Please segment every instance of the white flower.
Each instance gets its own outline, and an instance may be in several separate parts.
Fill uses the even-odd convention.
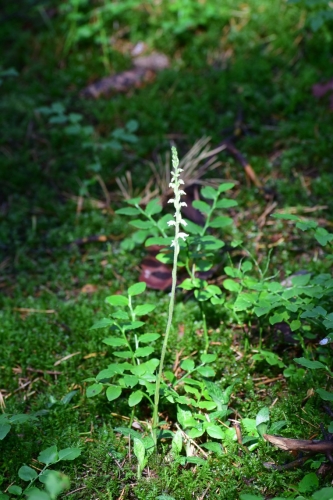
[[[175,226],[176,224],[176,222],[172,220],[171,220],[167,222],[168,226]]]
[[[187,226],[187,222],[185,220],[181,219],[180,220],[179,222],[184,226]]]
[[[175,200],[173,199],[169,199],[167,203],[174,203]]]
[[[182,238],[185,242],[186,238],[186,237],[190,236],[188,234],[183,232],[179,232],[178,234],[178,238]]]
[[[180,206],[186,206],[188,205],[184,202],[180,202]]]

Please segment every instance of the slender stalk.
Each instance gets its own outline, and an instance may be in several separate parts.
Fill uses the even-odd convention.
[[[175,207],[175,221],[170,221],[168,226],[175,225],[175,238],[170,246],[174,246],[174,254],[172,274],[172,285],[170,297],[168,317],[164,339],[161,354],[158,373],[156,381],[153,416],[152,429],[155,446],[157,443],[157,431],[159,420],[158,412],[159,408],[160,390],[166,352],[173,319],[176,286],[177,284],[177,266],[179,250],[179,238],[185,239],[188,235],[185,233],[180,231],[180,224],[185,226],[186,222],[181,218],[181,206],[186,204],[180,201],[181,195],[186,194],[180,189],[180,185],[184,183],[179,177],[181,170],[178,168],[179,164],[176,148],[172,147],[172,163],[173,165],[172,180],[169,185],[174,189],[175,198],[168,201],[173,203]]]

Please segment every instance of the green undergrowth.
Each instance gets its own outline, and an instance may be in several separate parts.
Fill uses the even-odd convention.
[[[331,6],[326,2],[247,1],[161,2],[126,0],[119,2],[45,2],[22,0],[7,4],[1,16],[0,41],[3,50],[0,63],[0,304],[0,498],[19,498],[30,481],[41,490],[25,495],[32,500],[61,497],[71,499],[188,499],[193,498],[259,500],[277,497],[319,500],[330,499],[332,474],[325,454],[311,455],[299,468],[276,470],[266,464],[282,466],[296,458],[263,440],[264,433],[297,439],[323,439],[333,429],[330,414],[323,408],[332,404],[331,366],[332,294],[332,218],[331,125],[328,95],[319,100],[312,96],[311,85],[331,79]],[[177,289],[173,325],[165,358],[163,395],[159,407],[162,435],[155,454],[150,449],[152,406],[146,397],[129,407],[128,400],[138,388],[122,384],[121,377],[96,379],[115,360],[113,347],[102,341],[115,333],[109,326],[90,328],[105,317],[114,322],[115,299],[105,303],[106,297],[128,297],[131,285],[138,283],[146,236],[140,235],[122,210],[146,204],[126,204],[116,181],[130,171],[134,189],[128,188],[128,197],[140,197],[152,174],[148,163],[166,157],[174,140],[180,159],[203,136],[211,136],[211,148],[233,134],[235,143],[265,187],[265,193],[248,182],[242,166],[230,154],[219,153],[222,166],[207,175],[235,185],[213,214],[220,219],[208,229],[212,256],[197,248],[200,230],[191,225],[188,255],[183,247],[180,256],[189,271],[196,257],[217,266],[217,272],[205,282],[192,277]],[[91,82],[131,68],[129,47],[140,41],[170,57],[171,66],[144,87],[97,100],[84,99],[79,92]],[[147,289],[132,297],[136,305],[152,304],[156,308],[140,317],[145,324],[138,334],[156,333],[150,358],[159,357],[168,315],[169,293]],[[109,401],[104,393],[109,384],[123,387],[120,396]],[[209,215],[214,196],[206,187],[205,205],[196,206]],[[46,482],[38,479],[44,466],[55,471]],[[89,398],[89,386],[102,384],[101,394]],[[235,438],[234,421],[241,423],[242,445]],[[219,400],[220,419],[213,415],[214,397]],[[189,395],[194,399],[188,407],[178,409]],[[187,388],[176,383],[187,374]],[[75,449],[63,460],[60,450]],[[186,433],[194,442],[186,445]]]

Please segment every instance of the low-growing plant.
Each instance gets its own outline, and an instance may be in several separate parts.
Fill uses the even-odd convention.
[[[145,209],[141,208],[139,199],[129,200],[130,207],[117,211],[121,214],[145,216],[132,221],[132,225],[141,231],[141,238],[146,239],[146,245],[170,245],[174,247],[172,274],[172,285],[167,325],[160,358],[153,356],[155,349],[150,345],[159,339],[160,334],[155,332],[141,333],[144,322],[136,319],[149,314],[155,309],[155,305],[146,303],[135,305],[132,298],[145,292],[146,283],[137,283],[128,288],[127,295],[113,295],[106,298],[106,302],[117,309],[107,318],[101,319],[92,328],[111,328],[112,336],[106,338],[102,341],[113,348],[113,356],[125,361],[112,363],[95,377],[86,380],[94,383],[87,388],[87,396],[92,397],[106,389],[106,396],[109,401],[117,400],[123,392],[129,394],[128,405],[134,409],[145,397],[152,411],[152,423],[150,428],[155,444],[159,435],[165,435],[162,430],[158,434],[159,422],[158,414],[160,397],[167,403],[177,405],[177,417],[180,427],[189,440],[206,434],[212,438],[223,439],[227,434],[234,437],[234,429],[228,429],[229,423],[221,425],[218,421],[224,421],[228,413],[228,406],[232,386],[223,391],[209,379],[215,376],[215,371],[211,365],[216,361],[217,355],[207,353],[209,345],[204,315],[205,347],[198,363],[191,359],[184,359],[179,366],[185,374],[178,380],[170,370],[163,373],[165,355],[172,323],[173,311],[177,281],[177,266],[186,267],[191,278],[186,279],[183,289],[194,290],[195,297],[200,301],[210,300],[214,304],[223,305],[222,292],[218,286],[210,285],[204,280],[196,277],[198,271],[209,270],[213,265],[213,250],[219,249],[225,244],[214,236],[206,233],[209,228],[219,228],[231,223],[231,219],[223,216],[212,218],[213,210],[235,206],[233,200],[219,199],[221,194],[231,188],[234,184],[223,184],[216,190],[212,188],[204,188],[203,193],[212,203],[196,202],[196,207],[208,214],[206,224],[202,228],[182,218],[181,208],[185,203],[180,200],[182,195],[179,163],[175,149],[173,147],[173,170],[171,186],[175,194],[171,201],[175,208],[174,221],[168,213],[157,222],[154,217],[162,211],[162,207],[154,200],[150,202]],[[147,457],[145,443],[136,436],[135,448],[141,470]],[[175,226],[175,237],[168,237],[166,231],[168,226]],[[160,259],[169,262],[169,256],[161,252]],[[180,224],[187,227],[189,234],[180,231]]]
[[[66,448],[58,451],[57,446],[55,444],[39,453],[38,457],[38,461],[44,465],[42,469],[39,473],[32,467],[24,465],[18,470],[18,475],[21,480],[30,484],[24,489],[20,486],[15,484],[10,485],[5,492],[0,492],[0,500],[8,500],[14,498],[22,498],[24,496],[29,500],[54,500],[65,490],[69,488],[70,482],[68,477],[61,472],[49,469],[49,467],[62,461],[71,461],[80,456],[81,452],[80,448]],[[45,486],[45,490],[33,485],[37,480]]]

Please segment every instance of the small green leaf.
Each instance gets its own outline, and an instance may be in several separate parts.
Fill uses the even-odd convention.
[[[331,487],[326,487],[319,490],[312,494],[312,500],[332,500],[333,496],[333,488]]]
[[[152,229],[154,226],[153,222],[152,222],[148,220],[134,219],[136,220],[129,221],[129,224],[139,229]]]
[[[220,217],[217,217],[211,221],[210,220],[209,226],[213,228],[223,228],[231,224],[233,224],[233,219],[229,217],[222,216],[218,216]]]
[[[205,363],[210,363],[214,362],[217,358],[217,355],[215,354],[202,354],[200,357],[201,362],[207,364]]]
[[[106,396],[109,402],[115,400],[121,395],[122,391],[121,387],[112,385],[109,385],[106,391]]]
[[[223,198],[216,203],[216,208],[224,209],[234,207],[238,205],[237,201],[236,201],[232,199]]]
[[[156,245],[157,246],[165,247],[169,247],[171,243],[172,239],[173,238],[166,238],[158,236],[159,237],[152,237],[148,238],[145,242],[145,246],[147,247]]]
[[[27,497],[27,500],[51,500],[51,498],[48,493],[39,489],[35,487],[31,488],[30,488],[24,492]]]
[[[219,193],[213,188],[209,186],[206,186],[201,189],[201,193],[204,198],[209,199],[215,200],[218,196]]]
[[[209,401],[201,401],[195,406],[201,409],[205,409],[209,411],[211,411],[217,407],[217,405],[215,402]]]
[[[127,312],[123,310],[119,309],[118,310],[112,313],[111,315],[113,319],[118,319],[126,321],[129,320],[129,316]]]
[[[145,209],[145,213],[149,216],[155,215],[161,212],[162,210],[162,206],[157,199],[153,199],[155,200],[151,200],[147,205]]]
[[[290,327],[293,332],[301,327],[301,322],[298,320],[293,320],[290,325]]]
[[[326,369],[326,365],[318,361],[315,361],[309,360],[303,357],[299,358],[294,358],[294,361],[299,364],[306,367],[306,368],[313,369]]]
[[[209,441],[204,444],[201,445],[201,446],[209,451],[210,451],[217,454],[219,456],[223,455],[223,450],[221,444],[217,442],[213,441]]]
[[[103,339],[103,341],[101,341],[107,345],[114,347],[118,347],[120,346],[127,345],[127,343],[125,339],[124,338],[114,337],[110,337]]]
[[[18,496],[22,494],[22,488],[20,486],[14,485],[12,485],[8,487],[8,493],[13,494],[11,495],[16,495]]]
[[[316,391],[324,401],[333,401],[333,393],[332,393],[320,388],[316,389]]]
[[[309,282],[311,278],[311,274],[310,273],[308,274],[302,274],[294,276],[291,280],[294,286],[306,286]]]
[[[188,372],[193,370],[195,366],[195,364],[193,360],[191,359],[185,359],[184,361],[183,359],[180,365],[180,366],[183,370]]]
[[[214,424],[208,423],[207,424],[206,431],[209,436],[216,439],[224,439],[225,435],[225,433],[220,426]]]
[[[298,216],[291,214],[284,214],[276,213],[271,215],[273,218],[280,219],[289,220],[300,221],[300,218]]]
[[[270,418],[269,413],[269,409],[268,407],[265,407],[261,408],[256,417],[256,426],[261,425],[259,424],[264,423],[269,422]]]
[[[218,186],[218,193],[221,194],[221,193],[229,190],[233,188],[236,185],[233,183],[222,183],[222,184]]]
[[[0,440],[4,439],[9,432],[11,428],[11,425],[9,424],[0,424]]]
[[[160,334],[156,333],[148,333],[141,335],[138,339],[139,343],[148,343],[153,342],[156,340],[160,337]]]
[[[134,438],[134,443],[133,450],[136,457],[139,463],[141,471],[143,469],[145,461],[145,451],[146,451],[143,443],[141,439]]]
[[[196,209],[203,213],[208,214],[211,212],[212,208],[211,206],[204,202],[200,200],[195,200],[192,202],[192,206]]]
[[[134,322],[130,322],[127,324],[123,325],[123,329],[126,330],[132,330],[137,329],[144,325],[145,323],[141,321],[132,321]]]
[[[111,326],[114,324],[113,320],[111,320],[108,318],[103,318],[95,323],[90,329],[90,330],[95,329],[103,328]]]
[[[81,455],[81,450],[78,448],[66,448],[59,451],[59,461],[61,460],[70,461],[74,460],[76,458]]]
[[[146,288],[146,283],[144,282],[140,282],[133,285],[128,288],[128,295],[133,296],[138,295],[144,292]]]
[[[137,376],[128,374],[125,374],[123,378],[126,386],[127,387],[133,388],[134,386],[138,384],[139,380],[139,379]]]
[[[59,458],[56,444],[44,450],[39,454],[38,458],[39,462],[43,463],[47,465],[55,463],[59,460]]]
[[[223,282],[223,285],[225,289],[233,292],[239,292],[241,289],[241,285],[237,282],[233,280],[229,279],[225,279]]]
[[[113,355],[120,358],[127,359],[132,357],[132,352],[128,350],[126,351],[119,351],[113,352]]]
[[[135,406],[140,403],[143,397],[144,397],[144,393],[142,391],[138,390],[131,394],[128,400],[128,405],[131,407]]]
[[[142,304],[144,305],[139,305],[135,307],[134,312],[135,315],[138,316],[146,315],[153,311],[156,307],[155,305],[151,304]]]
[[[145,346],[147,347],[141,347],[137,348],[134,354],[134,355],[136,358],[140,357],[144,357],[148,356],[154,352],[154,348],[149,346]]]
[[[197,370],[198,373],[204,377],[214,377],[216,373],[210,366],[202,366],[204,367],[199,367]]]
[[[317,488],[318,488],[319,484],[319,482],[318,478],[316,474],[312,472],[305,475],[298,485],[298,491],[302,493],[308,493],[312,491]]]
[[[106,302],[111,305],[116,306],[128,306],[128,299],[126,296],[118,295],[113,295],[106,297],[105,302]]]
[[[88,398],[93,397],[101,393],[103,389],[103,384],[99,383],[97,383],[88,387],[86,391],[86,394]]]
[[[18,476],[24,481],[31,481],[37,478],[37,473],[35,470],[28,466],[23,466],[19,469],[18,474]]]
[[[140,214],[140,212],[137,208],[133,207],[127,207],[123,208],[118,210],[117,209],[115,213],[122,215],[136,215]]]

